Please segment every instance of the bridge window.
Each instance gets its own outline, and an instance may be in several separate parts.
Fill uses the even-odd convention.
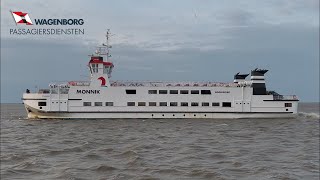
[[[149,106],[156,106],[156,102],[149,102]]]
[[[83,102],[83,106],[91,106],[91,102]]]
[[[167,102],[160,102],[160,104],[158,105],[163,106],[167,106]]]
[[[222,105],[224,107],[231,107],[231,102],[223,102]]]
[[[167,90],[159,90],[159,94],[167,94]]]
[[[110,70],[111,67],[109,66],[104,65],[103,73],[105,74],[109,74]]]
[[[202,106],[209,106],[209,102],[202,102]]]
[[[148,93],[151,94],[157,94],[157,90],[149,90]]]
[[[187,90],[180,90],[180,94],[189,94],[189,91]]]
[[[211,93],[211,91],[209,90],[201,90],[201,94],[210,95]]]
[[[136,90],[132,90],[128,89],[126,90],[126,94],[136,94]]]
[[[181,106],[188,106],[188,102],[181,102]]]
[[[212,106],[220,106],[220,103],[218,102],[214,102],[213,101]]]
[[[292,107],[292,103],[285,103],[285,107]]]
[[[127,102],[127,106],[135,106],[135,102]]]
[[[138,106],[146,106],[146,103],[144,102],[138,102]]]
[[[191,106],[199,106],[199,103],[197,102],[193,102],[192,101]]]
[[[170,94],[178,94],[178,90],[170,90]]]
[[[102,106],[102,102],[96,102],[95,101],[94,106]]]
[[[38,102],[38,106],[46,106],[46,102]]]
[[[176,102],[170,102],[170,106],[177,106],[179,104]]]
[[[199,94],[199,90],[191,90],[191,94]]]
[[[105,105],[108,106],[113,106],[113,102],[106,102]]]
[[[93,73],[98,73],[98,64],[91,64],[92,66]]]

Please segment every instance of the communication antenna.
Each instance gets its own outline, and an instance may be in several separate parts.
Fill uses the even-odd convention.
[[[107,29],[106,36],[106,44],[103,43],[102,45],[106,47],[107,53],[107,60],[109,63],[109,59],[111,56],[110,49],[113,47],[111,46],[109,40],[110,42],[110,37],[114,36],[116,34],[111,34],[110,29]]]
[[[107,29],[106,36],[106,42],[104,43],[102,43],[102,45],[97,47],[96,51],[95,52],[96,55],[102,55],[106,56],[107,61],[110,62],[109,60],[111,56],[110,49],[113,47],[110,44],[110,37],[114,36],[116,34],[111,34],[110,29]]]

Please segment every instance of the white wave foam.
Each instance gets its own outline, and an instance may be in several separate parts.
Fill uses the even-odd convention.
[[[319,119],[320,117],[320,115],[316,113],[310,113],[304,112],[300,112],[299,111],[298,116],[301,117],[312,119]]]
[[[215,125],[218,126],[228,126],[228,124],[217,124],[219,125]]]

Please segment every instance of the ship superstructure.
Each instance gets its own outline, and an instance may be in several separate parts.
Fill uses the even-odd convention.
[[[88,65],[90,73],[90,81],[71,81],[64,83],[51,83],[48,89],[41,89],[37,92],[33,93],[28,90],[23,95],[22,99],[28,114],[29,118],[89,119],[109,118],[222,118],[283,118],[294,117],[297,112],[298,102],[298,98],[294,95],[281,95],[273,91],[266,91],[265,75],[268,70],[256,68],[250,72],[250,80],[245,80],[249,74],[242,74],[238,73],[234,75],[234,81],[229,83],[213,82],[174,82],[146,81],[142,82],[124,81],[111,81],[111,76],[114,66],[110,59],[110,32],[108,29],[105,43],[98,47],[96,52],[91,56]]]

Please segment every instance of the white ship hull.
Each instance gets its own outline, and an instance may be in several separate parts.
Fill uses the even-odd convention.
[[[234,75],[234,81],[229,83],[211,82],[132,82],[110,81],[112,70],[114,66],[112,62],[108,61],[109,53],[109,47],[108,42],[101,48],[106,48],[107,61],[99,54],[101,49],[98,50],[96,54],[91,56],[88,66],[90,71],[90,81],[70,81],[66,83],[50,84],[49,89],[43,89],[36,93],[32,93],[27,89],[22,98],[29,118],[38,119],[145,119],[149,118],[154,119],[178,119],[182,118],[203,119],[229,119],[252,118],[289,118],[294,117],[297,112],[298,104],[298,100],[296,96],[284,96],[272,91],[267,91],[266,88],[264,75],[268,70],[257,68],[251,71],[251,75],[250,80],[245,80],[249,74],[238,74]],[[106,35],[108,41],[109,30]]]

